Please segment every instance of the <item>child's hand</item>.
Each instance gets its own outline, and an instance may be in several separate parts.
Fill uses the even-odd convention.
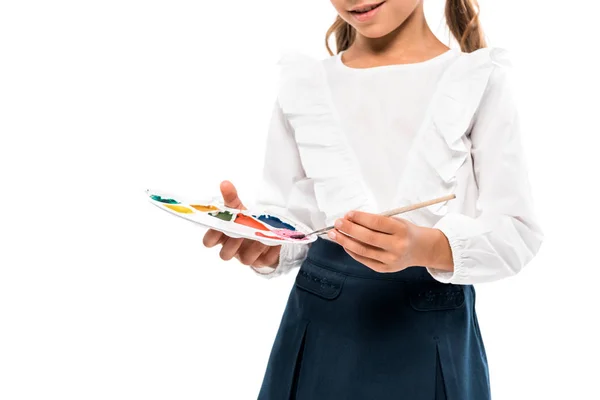
[[[239,260],[242,264],[257,267],[269,266],[274,267],[278,264],[281,245],[275,246],[268,246],[258,241],[244,238],[232,238],[219,231],[210,228],[203,237],[203,245],[210,248],[222,243],[222,248],[220,252],[221,259],[225,260],[229,260],[234,257]],[[246,209],[239,198],[235,187],[230,181],[223,181],[219,187],[223,196],[225,206],[242,210]]]
[[[357,211],[351,211],[343,218],[338,219],[335,224],[336,229],[332,229],[329,233],[329,237],[338,243],[355,259],[377,272],[397,272],[412,266],[436,266],[440,262],[438,258],[442,257],[444,263],[448,264],[447,257],[450,250],[446,238],[440,230],[418,226],[406,220]]]

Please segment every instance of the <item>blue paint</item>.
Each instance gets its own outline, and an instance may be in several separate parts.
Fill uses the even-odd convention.
[[[284,229],[295,231],[297,229],[291,225],[282,221],[278,218],[274,216],[270,215],[261,215],[257,217],[256,215],[253,215],[253,217],[275,228]]]

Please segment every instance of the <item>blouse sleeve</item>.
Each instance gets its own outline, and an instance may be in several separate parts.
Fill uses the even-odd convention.
[[[273,111],[267,137],[266,148],[261,181],[259,186],[256,205],[262,210],[288,217],[309,227],[311,223],[311,214],[310,210],[312,197],[310,192],[302,183],[307,181],[291,126],[283,113],[278,101],[276,101]],[[301,265],[305,258],[312,243],[306,244],[294,244],[282,243],[280,253],[279,262],[276,268],[266,267],[251,267],[257,274],[269,278],[282,275]]]
[[[519,120],[508,77],[508,68],[500,65],[493,70],[473,122],[470,134],[474,173],[478,189],[477,209],[478,213],[476,218],[458,213],[447,213],[433,227],[442,231],[448,239],[453,257],[454,271],[450,272],[428,268],[429,273],[440,282],[458,284],[471,284],[498,280],[518,273],[538,252],[544,237],[534,212],[533,202],[526,163],[522,146]]]

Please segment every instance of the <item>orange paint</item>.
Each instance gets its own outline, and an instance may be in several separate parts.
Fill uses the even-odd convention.
[[[174,211],[181,213],[187,213],[187,214],[195,212],[191,209],[180,205],[166,204],[164,204],[164,206]]]
[[[266,238],[279,240],[283,240],[283,239],[279,237],[271,236],[264,234],[261,232],[255,232],[256,236],[258,236]]]
[[[191,207],[197,210],[202,212],[215,211],[219,210],[219,208],[215,206],[211,205],[191,205]]]
[[[267,231],[269,231],[269,230],[265,225],[251,217],[239,213],[236,218],[234,222],[240,224],[251,227],[255,229]]]

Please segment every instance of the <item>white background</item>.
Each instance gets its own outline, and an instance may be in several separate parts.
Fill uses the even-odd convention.
[[[256,399],[271,346],[296,272],[271,281],[256,276],[240,263],[220,261],[217,250],[202,247],[203,228],[161,212],[146,201],[143,191],[147,186],[193,196],[218,194],[219,181],[230,178],[238,187],[243,201],[252,202],[259,177],[263,147],[277,83],[276,63],[282,51],[295,50],[326,58],[323,35],[336,14],[327,0],[199,1],[31,1],[21,0],[0,2],[0,350],[0,399]],[[598,29],[592,2],[577,4],[560,1],[481,0],[482,18],[491,45],[510,49],[514,63],[533,191],[547,239],[536,259],[517,277],[478,287],[478,314],[489,357],[494,399],[592,398],[597,393],[599,276],[597,193],[599,60],[590,55],[597,46]],[[431,27],[443,38],[442,0],[426,0]]]

